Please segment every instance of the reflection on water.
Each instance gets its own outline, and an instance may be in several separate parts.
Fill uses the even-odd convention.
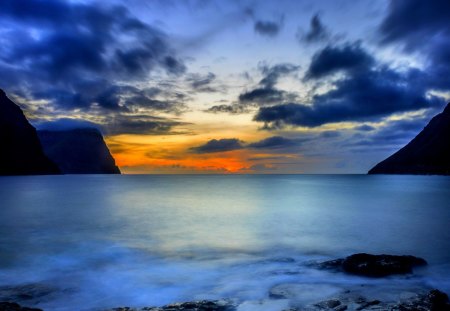
[[[312,260],[335,258],[357,252],[408,254],[425,257],[431,264],[414,278],[399,277],[389,281],[390,285],[414,286],[431,285],[450,292],[450,229],[450,178],[427,176],[318,176],[272,175],[268,176],[66,176],[0,177],[0,285],[30,283],[52,284],[62,291],[37,305],[50,310],[79,310],[123,305],[140,306],[157,305],[176,301],[206,298],[232,298],[242,302],[267,298],[268,290],[275,285],[289,282],[318,288],[320,293],[333,292],[341,287],[362,284],[375,285],[383,280],[369,280],[310,269],[305,264]]]

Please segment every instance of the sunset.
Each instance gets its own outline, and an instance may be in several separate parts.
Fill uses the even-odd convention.
[[[450,0],[69,0],[0,0],[0,311],[450,311]]]
[[[255,3],[244,1],[37,1],[30,1],[5,1],[1,6],[1,35],[0,72],[6,77],[1,86],[22,108],[32,124],[38,129],[88,125],[101,130],[119,167],[125,173],[362,173],[412,139],[431,117],[442,110],[449,98],[449,60],[436,66],[448,49],[449,28],[446,1],[432,1],[426,14],[414,23],[407,14],[418,5],[414,1],[389,5],[389,1],[284,1]],[[194,152],[195,148],[214,140],[225,143],[230,139],[239,141],[238,145],[205,152]],[[257,144],[273,137],[280,137],[286,141],[279,144]]]

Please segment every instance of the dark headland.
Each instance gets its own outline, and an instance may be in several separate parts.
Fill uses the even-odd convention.
[[[20,107],[8,98],[4,91],[0,89],[0,142],[1,146],[0,159],[0,175],[35,175],[58,174],[121,174],[99,130],[91,128],[83,128],[60,131],[38,131],[29,123]]]
[[[411,174],[442,175],[450,175],[450,102],[442,113],[435,116],[428,124],[414,139],[401,149],[383,161],[379,163],[368,172],[370,174]]]
[[[120,169],[116,166],[115,161],[103,139],[102,135],[97,129],[91,128],[81,128],[61,131],[38,131],[38,135],[42,144],[45,153],[60,169],[63,174],[120,174]]]
[[[4,91],[0,89],[0,142],[1,146],[0,159],[0,175],[29,175],[52,174],[59,174],[60,170],[44,153],[35,128],[29,123],[19,106],[18,106],[7,97]]]

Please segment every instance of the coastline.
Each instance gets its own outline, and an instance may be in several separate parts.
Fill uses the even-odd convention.
[[[331,295],[324,290],[322,299],[316,299],[307,304],[298,302],[297,298],[309,290],[304,284],[291,282],[273,286],[267,294],[267,299],[256,301],[237,301],[232,299],[210,300],[198,300],[174,303],[162,306],[132,307],[116,307],[104,309],[85,309],[95,311],[249,311],[253,310],[274,311],[321,311],[325,310],[340,311],[378,310],[419,311],[450,311],[450,302],[447,294],[439,290],[422,286],[422,287],[397,289],[379,286],[368,288],[363,284],[354,284],[343,288],[338,292]],[[343,258],[322,262],[310,263],[318,270],[324,269],[356,276],[383,279],[397,275],[414,276],[414,268],[428,265],[424,259],[412,256],[384,255],[376,255],[360,253]],[[52,294],[54,288],[36,284],[29,284],[21,286],[0,287],[0,311],[48,311],[34,306],[28,306],[27,301],[38,301]]]

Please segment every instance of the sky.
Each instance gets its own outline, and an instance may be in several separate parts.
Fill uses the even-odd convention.
[[[117,0],[113,1],[1,0],[0,6],[0,87],[21,107],[32,124],[38,129],[62,130],[78,127],[99,128],[123,173],[179,174],[264,173],[363,173],[410,141],[450,99],[450,1],[446,0],[302,0],[255,1],[245,0]]]

